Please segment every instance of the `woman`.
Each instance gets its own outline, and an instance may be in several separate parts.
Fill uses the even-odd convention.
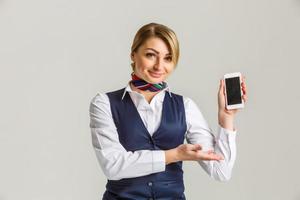
[[[134,200],[145,199],[185,199],[182,166],[182,161],[192,160],[198,162],[201,166],[212,178],[222,181],[229,180],[236,155],[235,137],[236,133],[233,122],[237,110],[225,110],[224,83],[221,79],[218,95],[218,115],[219,127],[217,137],[215,137],[195,103],[189,98],[171,92],[165,81],[175,68],[179,57],[179,44],[175,33],[169,28],[161,24],[151,23],[141,27],[135,36],[131,50],[131,56],[133,73],[131,75],[132,79],[128,83],[126,87],[116,91],[97,94],[92,100],[90,106],[90,123],[93,145],[101,167],[108,180],[103,198],[107,200],[122,199]],[[246,100],[246,86],[243,80],[242,87],[244,100]],[[183,144],[185,138],[188,144]]]

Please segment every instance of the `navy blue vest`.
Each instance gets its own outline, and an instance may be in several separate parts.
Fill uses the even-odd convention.
[[[166,93],[164,98],[163,105],[161,123],[156,132],[151,136],[145,126],[128,92],[127,91],[122,101],[122,97],[125,88],[116,91],[107,93],[110,102],[113,119],[116,126],[120,142],[127,151],[146,150],[166,150],[174,148],[184,143],[184,137],[186,130],[186,126],[185,111],[182,96],[172,93],[172,97]],[[103,199],[107,200],[122,199],[130,200],[151,199],[162,199],[164,200],[185,199],[184,194],[184,186],[183,179],[182,162],[178,162],[167,165],[165,171],[135,178],[127,178],[119,180],[108,180],[106,187],[106,191],[104,194]]]

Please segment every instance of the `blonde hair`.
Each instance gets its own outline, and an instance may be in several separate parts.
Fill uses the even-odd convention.
[[[171,54],[172,61],[175,67],[176,67],[177,64],[179,59],[179,52],[180,54],[179,47],[179,43],[176,35],[174,31],[168,27],[164,25],[155,23],[150,23],[141,27],[137,32],[134,38],[133,43],[131,47],[131,54],[133,54],[133,52],[137,52],[138,48],[142,45],[150,38],[156,37],[161,39],[165,42],[168,47]],[[134,71],[134,63],[131,63],[132,68]]]

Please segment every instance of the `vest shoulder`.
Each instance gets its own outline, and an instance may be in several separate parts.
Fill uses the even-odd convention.
[[[108,92],[105,93],[108,95],[112,95],[121,94],[119,93],[123,94],[125,88],[122,88],[120,89]]]
[[[106,94],[109,98],[111,100],[120,100],[122,97],[124,93],[125,88],[121,88],[123,89],[119,89],[114,91],[107,92]]]
[[[177,98],[183,98],[183,95],[182,95],[175,93],[171,92],[171,96]]]

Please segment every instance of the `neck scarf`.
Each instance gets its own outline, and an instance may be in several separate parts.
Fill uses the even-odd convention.
[[[165,87],[166,89],[167,84],[164,82],[154,84],[146,82],[146,81],[140,78],[133,73],[131,74],[132,80],[130,82],[137,88],[144,91],[148,90],[152,92],[155,92],[163,90]]]

